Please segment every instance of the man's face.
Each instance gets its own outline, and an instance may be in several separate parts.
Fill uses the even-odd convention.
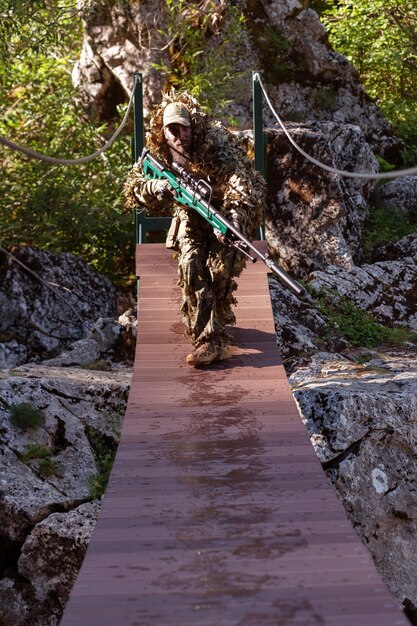
[[[168,146],[181,154],[191,152],[192,142],[192,127],[176,123],[172,123],[164,127],[164,133]]]

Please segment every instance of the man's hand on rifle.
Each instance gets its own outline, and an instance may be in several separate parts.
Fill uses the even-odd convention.
[[[223,244],[224,245],[230,245],[230,241],[228,240],[228,236],[221,233],[222,232],[214,228],[214,232],[219,242]],[[237,214],[233,214],[232,216],[227,217],[228,221],[238,230],[241,231],[241,228]]]
[[[165,204],[171,203],[177,194],[167,179],[158,179],[156,180],[149,180],[143,185],[141,189],[137,188],[134,188],[134,193],[136,198],[139,203],[152,203],[159,202]]]
[[[152,191],[159,201],[169,200],[172,201],[176,195],[175,191],[167,179],[161,179],[159,180],[153,181],[154,185]]]

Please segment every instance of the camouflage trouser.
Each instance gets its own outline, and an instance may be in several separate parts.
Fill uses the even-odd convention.
[[[208,341],[213,342],[218,345],[230,343],[230,338],[225,328],[226,325],[235,323],[235,317],[231,307],[236,303],[233,293],[237,287],[234,277],[240,274],[245,265],[245,258],[233,247],[223,245],[218,241],[209,225],[199,225],[187,223],[183,236],[178,240],[179,258],[179,284],[182,290],[182,305],[181,309],[183,321],[187,328],[193,344],[198,347]]]

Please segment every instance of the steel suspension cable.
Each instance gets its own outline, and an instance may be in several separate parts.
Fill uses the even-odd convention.
[[[351,172],[344,170],[340,170],[327,165],[319,161],[304,151],[295,141],[285,126],[283,121],[275,110],[266,91],[261,78],[258,72],[256,72],[253,77],[258,80],[268,105],[288,139],[295,149],[308,160],[326,171],[346,177],[350,178],[378,180],[413,175],[417,175],[417,167],[413,167],[405,169],[381,173],[365,173]]]
[[[132,107],[134,93],[134,89],[133,87],[130,97],[127,110],[120,125],[111,138],[99,149],[93,153],[84,157],[72,159],[63,159],[56,157],[48,156],[16,143],[0,135],[0,142],[13,150],[20,152],[32,158],[40,160],[49,163],[61,165],[69,165],[85,163],[94,159],[108,149],[118,137],[126,123]]]

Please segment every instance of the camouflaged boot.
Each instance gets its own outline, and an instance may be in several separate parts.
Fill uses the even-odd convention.
[[[187,356],[186,360],[189,365],[196,367],[207,365],[213,362],[230,358],[231,354],[230,346],[226,343],[223,343],[219,345],[211,342],[208,342],[203,344]]]
[[[208,342],[203,344],[197,348],[191,353],[186,357],[186,361],[190,366],[198,367],[203,365],[207,365],[214,361],[217,357],[219,353],[219,346],[210,342]]]

